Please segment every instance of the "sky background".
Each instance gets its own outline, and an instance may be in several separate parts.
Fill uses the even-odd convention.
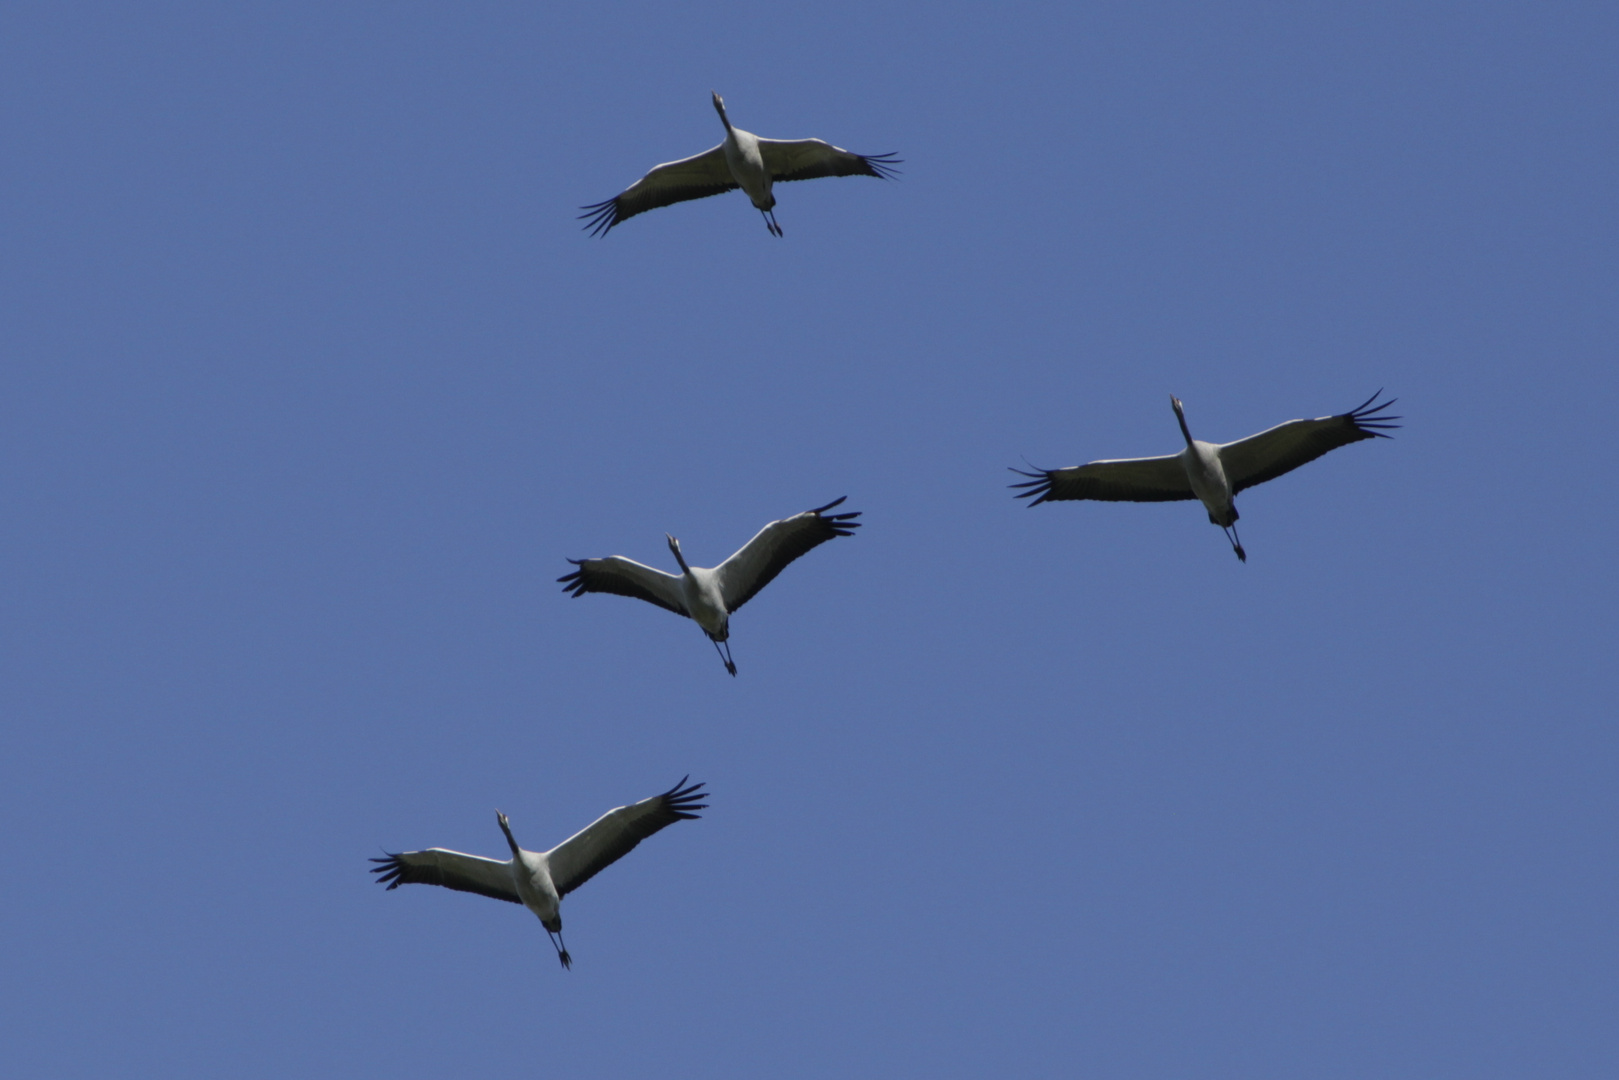
[[[1120,1077],[1612,1077],[1619,1068],[1619,819],[1613,410],[1619,402],[1619,9],[1599,3],[805,4],[7,4],[0,32],[0,804],[9,868],[0,885],[0,1044],[17,1076]],[[1346,411],[1380,387],[1399,398],[1397,438],[1352,446],[1240,497],[1245,566],[1196,504],[1018,504],[1006,467],[1175,452],[1174,393],[1199,438],[1226,442],[1288,419]],[[368,857],[435,845],[500,856],[497,806],[536,850],[688,774],[711,785],[711,810],[658,835],[564,902],[571,973],[525,910],[444,889],[378,889]],[[695,625],[624,597],[563,595],[564,558],[621,554],[672,570],[663,533],[712,566],[768,522],[845,495],[867,527],[798,561],[733,620],[734,681]],[[653,212],[592,240],[574,216],[651,168],[718,143],[711,88],[745,130],[903,157],[902,178],[783,185],[777,241],[739,193]]]

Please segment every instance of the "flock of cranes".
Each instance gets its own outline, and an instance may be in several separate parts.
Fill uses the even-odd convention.
[[[1153,457],[1099,460],[1070,468],[1014,472],[1029,479],[1011,485],[1031,507],[1049,501],[1080,500],[1148,502],[1198,499],[1226,536],[1240,562],[1248,558],[1236,532],[1235,496],[1245,489],[1283,475],[1341,446],[1380,437],[1399,426],[1380,390],[1356,408],[1337,415],[1288,421],[1238,441],[1220,444],[1193,439],[1179,398],[1170,401],[1186,445],[1178,453]],[[438,848],[384,855],[373,870],[390,891],[402,884],[432,884],[520,904],[536,914],[549,934],[564,969],[573,963],[561,937],[560,900],[657,831],[706,809],[704,783],[688,784],[689,775],[664,793],[613,810],[548,852],[529,851],[518,846],[505,813],[496,814],[512,856],[502,861]],[[729,646],[730,618],[793,561],[831,539],[853,535],[860,512],[829,513],[846,501],[844,497],[768,524],[724,562],[710,569],[688,565],[677,538],[664,534],[680,573],[670,574],[620,555],[568,560],[577,569],[557,579],[572,597],[597,592],[638,598],[693,620],[713,643],[728,674],[738,674]],[[776,237],[783,233],[774,216],[773,182],[855,174],[889,179],[899,161],[891,155],[858,156],[817,139],[783,141],[763,139],[734,127],[717,92],[712,102],[727,132],[723,143],[699,155],[657,166],[615,198],[585,207],[586,230],[600,236],[637,213],[741,187]]]

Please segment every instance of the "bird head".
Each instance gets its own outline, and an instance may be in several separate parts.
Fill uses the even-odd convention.
[[[497,821],[503,833],[514,856],[517,856],[520,850],[519,846],[513,836],[509,826],[509,821],[506,815],[497,809]]]
[[[711,91],[713,105],[723,122],[728,129],[730,125],[726,112],[723,98],[715,91]]]
[[[1178,398],[1172,395],[1171,398],[1172,407],[1177,417],[1178,423],[1183,433],[1184,438],[1189,446],[1194,443],[1185,420],[1182,403]]]
[[[683,557],[681,550],[679,541],[671,535],[666,533],[666,537],[669,547],[677,562],[680,566],[683,572],[688,572],[689,569]]]

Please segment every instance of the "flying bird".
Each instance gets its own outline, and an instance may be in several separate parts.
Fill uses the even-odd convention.
[[[1032,479],[1010,486],[1022,490],[1017,498],[1032,498],[1029,506],[1060,500],[1136,501],[1141,502],[1199,499],[1208,511],[1209,520],[1223,529],[1240,561],[1247,561],[1234,527],[1239,516],[1232,500],[1237,493],[1291,471],[1339,447],[1370,438],[1390,438],[1382,432],[1399,427],[1399,417],[1384,414],[1397,398],[1375,405],[1382,389],[1355,409],[1341,415],[1289,421],[1232,443],[1218,444],[1192,439],[1179,398],[1170,398],[1187,447],[1176,454],[1149,458],[1102,460],[1070,468],[1034,471],[1010,470]]]
[[[595,559],[567,560],[579,569],[557,579],[573,597],[590,592],[605,592],[639,598],[695,620],[714,643],[727,670],[734,677],[737,672],[728,644],[728,619],[792,561],[834,537],[849,536],[861,524],[853,520],[860,512],[825,514],[845,501],[846,496],[825,505],[766,525],[751,540],[716,568],[690,567],[683,557],[678,539],[666,534],[667,543],[682,571],[675,576],[620,556]]]
[[[524,905],[538,917],[549,935],[564,969],[571,968],[571,957],[562,940],[561,899],[632,850],[644,839],[679,820],[699,818],[696,811],[706,809],[704,783],[686,785],[689,775],[665,793],[608,811],[589,826],[546,853],[522,849],[514,839],[507,816],[497,810],[497,820],[512,853],[511,859],[499,860],[437,848],[393,854],[371,859],[378,882],[392,890],[403,884],[426,883]]]
[[[731,126],[722,97],[715,92],[711,99],[727,132],[723,143],[703,153],[657,166],[615,198],[581,208],[586,230],[600,236],[634,215],[678,202],[708,197],[740,187],[761,213],[770,232],[779,238],[783,233],[772,211],[777,202],[771,190],[774,182],[804,180],[833,176],[869,176],[888,179],[898,174],[893,167],[902,162],[891,154],[857,155],[817,139],[785,140],[765,139]]]

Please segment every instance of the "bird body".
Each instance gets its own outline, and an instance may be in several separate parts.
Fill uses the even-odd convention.
[[[773,178],[765,162],[759,137],[752,133],[735,128],[729,121],[721,98],[715,92],[713,101],[727,132],[721,148],[732,178],[748,197],[755,207],[765,214],[773,232],[779,235],[779,226],[775,226],[769,214],[775,204],[772,188]]]
[[[560,905],[561,897],[551,876],[548,854],[522,850],[511,836],[508,817],[497,811],[497,819],[512,848],[512,858],[507,862],[520,902],[536,915],[548,931],[561,933]]]
[[[1395,400],[1375,404],[1382,390],[1346,414],[1287,422],[1233,443],[1215,444],[1192,438],[1180,399],[1170,399],[1186,444],[1178,454],[1147,458],[1102,460],[1071,468],[1030,472],[1011,470],[1032,479],[1012,485],[1033,506],[1046,501],[1089,499],[1107,501],[1171,501],[1195,498],[1202,502],[1212,523],[1224,529],[1240,562],[1247,557],[1234,529],[1239,516],[1233,502],[1236,493],[1290,471],[1338,447],[1371,438],[1387,438],[1383,431],[1400,426],[1384,412]]]
[[[717,568],[691,567],[684,558],[678,540],[666,534],[668,545],[682,571],[679,577],[621,556],[592,559],[568,559],[578,569],[557,579],[573,597],[590,592],[607,592],[639,598],[695,620],[714,643],[729,674],[737,674],[727,646],[729,617],[795,559],[827,540],[848,535],[861,524],[853,520],[861,513],[826,514],[846,500],[844,496],[828,504],[766,525],[746,544]]]
[[[833,176],[863,175],[886,179],[896,174],[893,166],[901,162],[891,154],[857,155],[817,139],[789,140],[764,139],[731,125],[721,96],[714,92],[711,99],[727,132],[724,141],[706,152],[657,166],[614,198],[583,207],[586,231],[603,236],[616,225],[637,214],[674,203],[713,196],[740,187],[763,216],[768,230],[777,237],[783,234],[773,212],[776,202],[773,183]]]
[[[497,810],[497,821],[510,847],[511,859],[499,860],[437,848],[385,855],[372,870],[389,890],[411,883],[434,884],[523,905],[535,914],[552,939],[563,967],[571,967],[571,957],[562,942],[561,898],[633,849],[640,841],[676,821],[700,817],[695,811],[706,809],[702,783],[686,786],[687,777],[664,793],[630,805],[615,808],[551,850],[542,853],[522,849],[514,839],[507,816]]]
[[[668,537],[671,549],[684,571],[679,579],[683,602],[689,615],[713,640],[727,641],[729,616],[718,570],[709,568],[691,567],[686,564],[681,553],[678,540]]]

